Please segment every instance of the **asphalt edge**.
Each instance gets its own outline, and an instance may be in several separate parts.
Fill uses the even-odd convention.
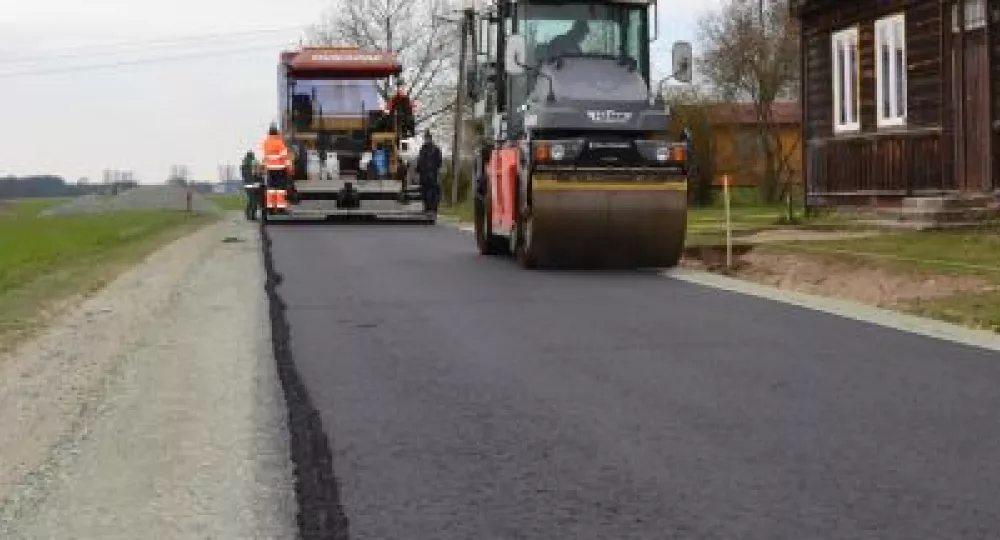
[[[339,487],[334,471],[330,440],[325,431],[318,411],[314,406],[295,364],[291,349],[290,327],[286,315],[287,306],[276,291],[283,278],[275,268],[272,250],[272,240],[267,232],[268,226],[261,223],[261,241],[265,273],[265,289],[268,300],[273,353],[286,404],[290,455],[294,470],[295,496],[298,508],[296,517],[299,537],[304,540],[320,539],[349,540],[349,524],[341,502]]]
[[[660,271],[663,276],[698,285],[779,302],[887,328],[968,346],[1000,352],[1000,336],[994,333],[875,307],[845,300],[785,290],[753,282],[707,272],[682,268]]]
[[[662,276],[702,286],[775,301],[862,322],[922,336],[987,350],[1000,351],[1000,335],[984,330],[979,330],[959,325],[875,307],[845,300],[785,290],[749,281],[713,273],[678,267],[658,272]],[[464,233],[474,232],[472,225],[457,219],[450,219],[441,224]]]

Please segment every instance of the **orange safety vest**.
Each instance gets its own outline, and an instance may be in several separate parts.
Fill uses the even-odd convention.
[[[283,140],[280,136],[268,136],[264,141],[262,145],[263,164],[266,170],[281,170],[283,169],[290,170],[292,165],[288,150]]]

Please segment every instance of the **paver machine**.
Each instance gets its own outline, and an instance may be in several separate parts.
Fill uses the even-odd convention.
[[[308,47],[300,50],[282,52],[278,66],[279,128],[293,155],[292,187],[286,208],[269,208],[265,213],[270,218],[320,218],[356,214],[434,221],[433,217],[425,214],[420,203],[419,186],[408,177],[404,161],[405,133],[398,119],[383,110],[384,101],[377,83],[397,76],[403,71],[394,53],[366,51],[356,47]],[[379,145],[387,154],[388,171],[377,175],[364,166]]]
[[[466,78],[481,136],[474,168],[475,239],[481,254],[514,254],[522,266],[627,267],[672,267],[680,260],[686,230],[688,153],[683,130],[675,130],[660,90],[669,77],[684,83],[691,82],[691,47],[685,42],[673,43],[672,75],[658,82],[652,82],[650,45],[656,38],[656,0],[499,0],[477,11],[475,67]]]

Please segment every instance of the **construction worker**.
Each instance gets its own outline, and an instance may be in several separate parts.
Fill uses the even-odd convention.
[[[424,136],[424,143],[419,152],[416,169],[419,176],[421,194],[425,212],[436,215],[440,196],[440,188],[438,182],[438,174],[442,164],[442,156],[440,148],[433,141],[431,133],[428,129]]]
[[[374,164],[376,173],[376,178],[379,180],[384,180],[388,175],[389,170],[388,166],[389,158],[388,152],[383,143],[378,143],[372,157],[372,161]]]
[[[261,201],[261,185],[260,164],[252,150],[248,150],[241,165],[241,174],[243,181],[244,190],[247,198],[245,211],[247,219],[251,221],[255,220],[257,211]]]
[[[265,207],[269,209],[275,208],[280,209],[287,209],[288,193],[291,187],[291,176],[293,169],[293,163],[288,149],[276,126],[272,124],[269,129],[268,134],[262,144],[263,164],[266,176]]]
[[[390,121],[398,122],[403,138],[407,138],[413,136],[415,125],[412,102],[410,98],[406,93],[403,79],[398,79],[396,83],[396,93],[392,97],[388,105],[388,112],[390,117]]]

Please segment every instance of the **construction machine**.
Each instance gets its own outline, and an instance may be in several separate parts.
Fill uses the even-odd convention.
[[[423,213],[418,184],[408,172],[405,161],[408,142],[401,119],[383,109],[384,100],[378,86],[379,81],[388,81],[401,73],[402,67],[393,53],[363,50],[357,47],[308,47],[281,53],[278,68],[279,119],[278,127],[290,150],[293,160],[292,181],[284,207],[266,206],[264,214],[267,219],[286,218],[321,218],[359,214],[380,217],[398,217],[434,222],[434,217]],[[386,153],[387,169],[380,174],[369,165],[371,155],[380,149]]]
[[[475,11],[475,66],[464,77],[481,135],[473,167],[475,236],[480,254],[513,254],[523,267],[550,266],[672,267],[678,263],[684,244],[687,217],[688,147],[683,132],[676,135],[660,88],[669,78],[688,84],[691,79],[691,46],[683,41],[674,43],[671,76],[656,82],[651,79],[650,43],[656,39],[656,0],[497,0],[491,5]]]

